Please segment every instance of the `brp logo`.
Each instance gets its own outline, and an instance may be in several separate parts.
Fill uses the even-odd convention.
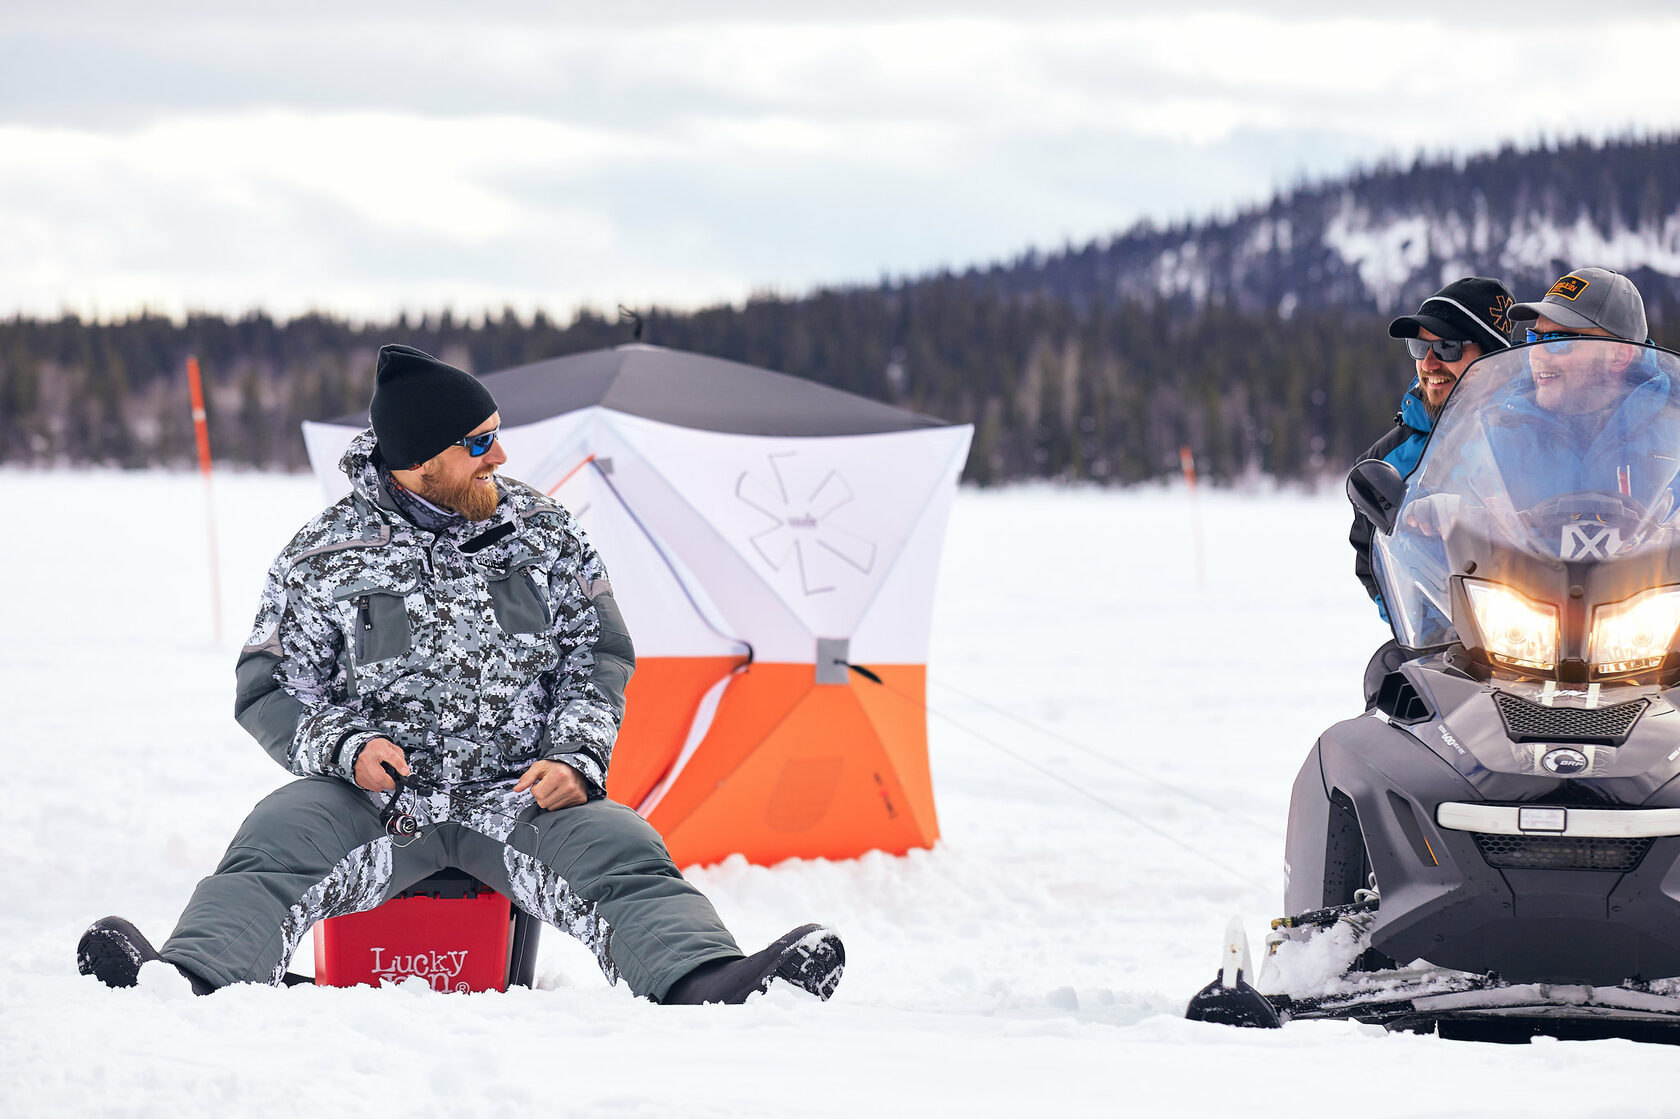
[[[1567,561],[1607,558],[1620,548],[1621,543],[1619,530],[1613,527],[1595,523],[1570,522],[1563,525],[1560,546],[1560,558]]]
[[[1541,758],[1541,763],[1546,770],[1561,776],[1573,776],[1584,772],[1590,767],[1590,761],[1586,754],[1581,751],[1570,748],[1559,748],[1548,752]]]

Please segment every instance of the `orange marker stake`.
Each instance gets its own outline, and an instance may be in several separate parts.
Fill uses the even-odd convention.
[[[1206,583],[1205,553],[1202,526],[1197,497],[1197,477],[1193,455],[1190,447],[1182,444],[1180,450],[1181,469],[1185,479],[1189,493],[1192,524],[1192,543],[1198,587],[1205,587]]]
[[[211,481],[211,456],[207,425],[207,415],[199,365],[196,355],[188,355],[187,368],[199,463],[204,486],[213,640],[218,646],[222,639],[221,604],[216,522]]]

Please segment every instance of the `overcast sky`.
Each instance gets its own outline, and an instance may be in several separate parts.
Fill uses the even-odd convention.
[[[1525,5],[1376,7],[1365,17],[1345,3],[1071,3],[781,2],[462,5],[291,2],[244,16],[235,4],[11,4],[0,16],[0,313],[120,315],[137,309],[299,312],[313,308],[376,319],[404,309],[544,308],[565,319],[578,305],[700,304],[975,263],[1117,232],[1142,216],[1162,220],[1229,212],[1296,180],[1389,155],[1484,150],[1510,138],[1680,130],[1680,19],[1671,3]]]

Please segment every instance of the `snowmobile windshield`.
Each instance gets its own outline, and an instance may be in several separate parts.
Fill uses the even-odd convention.
[[[1413,473],[1392,535],[1377,537],[1379,577],[1399,641],[1420,649],[1454,642],[1511,653],[1498,663],[1546,674],[1570,653],[1557,644],[1558,619],[1570,612],[1559,599],[1583,599],[1582,583],[1590,569],[1645,556],[1642,578],[1651,584],[1680,583],[1680,569],[1671,562],[1680,471],[1680,355],[1654,347],[1586,336],[1500,350],[1473,363],[1456,386]]]

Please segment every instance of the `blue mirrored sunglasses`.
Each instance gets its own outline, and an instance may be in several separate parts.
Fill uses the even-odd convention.
[[[1570,331],[1557,331],[1537,332],[1529,328],[1525,333],[1525,340],[1529,343],[1546,343],[1550,352],[1562,352],[1568,349],[1568,344],[1573,340],[1592,336]]]
[[[475,435],[470,435],[455,442],[459,445],[465,447],[473,458],[481,457],[488,452],[499,436],[499,427],[490,431]]]

